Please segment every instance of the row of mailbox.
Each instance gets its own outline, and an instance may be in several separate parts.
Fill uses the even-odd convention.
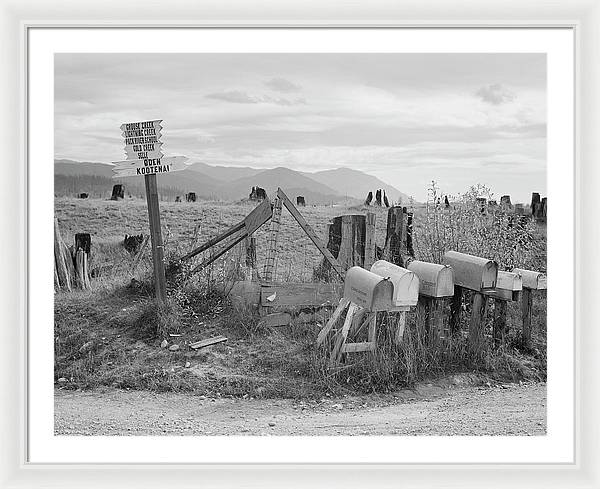
[[[347,272],[344,284],[344,297],[371,311],[386,311],[406,309],[417,304],[419,294],[435,298],[453,297],[455,285],[504,300],[514,300],[517,293],[524,288],[539,290],[546,289],[546,276],[542,273],[516,268],[512,272],[498,271],[498,264],[491,260],[449,250],[444,256],[442,265],[412,260],[405,269],[384,260],[376,261],[369,271],[360,267],[352,267]]]

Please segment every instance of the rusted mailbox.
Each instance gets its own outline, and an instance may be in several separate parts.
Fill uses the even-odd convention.
[[[392,282],[394,288],[392,298],[392,307],[409,307],[417,305],[419,290],[419,280],[416,274],[411,271],[384,260],[377,260],[371,267],[371,272],[388,279]]]
[[[454,284],[465,288],[479,292],[496,287],[498,267],[496,262],[483,258],[454,251],[449,251],[444,254],[443,264],[451,266],[454,273]]]
[[[377,274],[357,266],[354,266],[347,270],[344,282],[344,298],[369,311],[389,311],[392,307],[392,298],[394,290],[394,286],[391,281]]]
[[[454,293],[454,277],[453,270],[450,266],[437,264],[415,260],[412,260],[407,266],[408,269],[416,274],[419,280],[419,293],[424,296],[436,298],[451,297]]]
[[[546,275],[540,272],[531,271],[518,268],[514,268],[512,272],[521,276],[522,280],[522,287],[535,290],[543,290],[547,289],[547,279]]]

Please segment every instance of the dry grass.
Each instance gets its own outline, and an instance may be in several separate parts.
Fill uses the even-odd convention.
[[[66,378],[64,386],[72,388],[92,388],[102,385],[161,391],[191,391],[202,394],[260,397],[304,397],[321,396],[327,392],[383,392],[428,377],[476,369],[498,379],[545,378],[545,295],[538,295],[534,301],[535,350],[526,355],[522,352],[519,338],[514,329],[505,346],[497,351],[491,347],[491,324],[486,325],[488,347],[478,363],[471,362],[466,355],[466,336],[451,338],[440,348],[431,348],[418,330],[414,316],[408,321],[404,345],[397,347],[391,340],[392,327],[380,326],[377,355],[356,354],[348,357],[342,369],[331,372],[322,351],[315,349],[316,323],[277,329],[261,329],[254,311],[233,310],[225,297],[233,282],[244,273],[242,249],[234,249],[201,274],[169,286],[169,307],[159,310],[153,300],[151,256],[148,249],[136,269],[131,269],[135,258],[125,251],[121,243],[125,234],[148,234],[146,206],[143,200],[108,201],[60,198],[55,201],[55,210],[64,240],[71,241],[76,232],[92,233],[91,268],[101,271],[92,282],[92,291],[70,293],[57,292],[55,298],[55,379]],[[167,260],[177,258],[197,245],[243,219],[255,205],[247,202],[228,203],[214,202],[183,203],[161,202],[161,215]],[[475,241],[466,236],[455,242],[457,229],[476,230],[482,236],[496,225],[486,228],[480,216],[467,206],[452,214],[423,206],[415,209],[415,248],[418,258],[434,261],[442,249],[462,243],[472,246]],[[322,260],[321,255],[285,209],[282,214],[277,280],[311,281],[314,270]],[[382,247],[385,236],[386,209],[367,207],[308,206],[300,211],[318,235],[325,239],[327,222],[337,215],[370,211],[377,214],[376,243]],[[228,336],[227,342],[196,353],[186,346],[191,342],[218,334]],[[540,245],[529,255],[541,265],[537,269],[545,270],[545,230],[533,230]],[[267,225],[256,233],[258,269],[262,268],[266,256]],[[508,309],[511,324],[518,324],[519,312],[513,302]],[[159,347],[163,338],[182,347],[174,352]],[[501,254],[510,240],[496,240],[496,252]],[[467,217],[473,220],[469,226],[457,225]],[[464,248],[460,251],[474,252],[478,249]],[[536,263],[521,261],[522,266]]]

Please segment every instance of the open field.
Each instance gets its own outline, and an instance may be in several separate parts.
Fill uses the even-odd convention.
[[[103,386],[160,391],[189,391],[213,396],[314,398],[326,393],[383,392],[428,377],[456,371],[479,370],[492,379],[513,381],[523,379],[545,380],[545,294],[537,295],[533,304],[534,350],[528,353],[519,351],[519,332],[512,327],[506,346],[498,351],[490,351],[476,366],[464,361],[465,337],[457,338],[439,351],[429,351],[411,332],[406,348],[391,352],[384,347],[373,361],[361,355],[338,374],[328,372],[314,342],[320,327],[317,321],[276,329],[257,327],[258,318],[246,311],[233,311],[222,289],[216,290],[212,285],[227,279],[228,263],[240,263],[239,250],[230,252],[208,272],[171,289],[169,308],[157,310],[152,299],[151,260],[149,250],[137,269],[132,271],[133,256],[124,250],[122,243],[124,234],[148,234],[146,204],[141,200],[108,201],[102,200],[56,199],[55,208],[63,238],[69,243],[76,232],[92,233],[91,269],[99,265],[109,265],[100,276],[92,280],[92,291],[57,292],[55,296],[55,379],[62,388],[73,389]],[[240,220],[253,208],[255,204],[208,202],[186,203],[162,202],[161,209],[167,259],[177,257]],[[313,268],[321,261],[321,255],[289,214],[283,210],[279,245],[278,280],[311,281]],[[318,235],[325,239],[326,225],[332,217],[346,213],[364,213],[367,209],[377,213],[377,246],[383,246],[387,209],[371,207],[308,206],[300,210]],[[228,342],[195,352],[187,347],[190,342],[223,334]],[[268,223],[256,233],[259,271],[264,261]],[[423,208],[415,211],[415,247],[419,258],[419,236],[425,234]],[[519,313],[517,303],[508,303],[509,324],[518,325]],[[159,347],[163,338],[155,335],[158,327],[167,332],[168,346],[179,345],[177,351]],[[389,339],[384,328],[378,341],[385,346]],[[415,319],[413,313],[409,318],[409,330]]]

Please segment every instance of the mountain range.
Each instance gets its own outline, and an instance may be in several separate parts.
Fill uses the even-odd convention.
[[[408,202],[408,196],[397,189],[366,173],[346,168],[341,168],[310,173],[297,171],[284,167],[268,169],[260,169],[245,167],[212,166],[201,162],[191,162],[185,170],[161,175],[158,179],[158,185],[162,194],[171,197],[193,191],[199,198],[223,200],[236,200],[247,198],[253,186],[260,186],[272,195],[279,186],[293,199],[298,195],[303,195],[308,203],[331,203],[354,199],[363,201],[370,190],[374,194],[377,189],[384,189],[390,202]],[[55,159],[55,195],[75,195],[81,192],[102,196],[109,195],[113,184],[117,182],[125,183],[127,193],[134,195],[144,195],[144,181],[138,177],[129,177],[113,180],[113,165],[104,163],[85,162],[63,159]]]

